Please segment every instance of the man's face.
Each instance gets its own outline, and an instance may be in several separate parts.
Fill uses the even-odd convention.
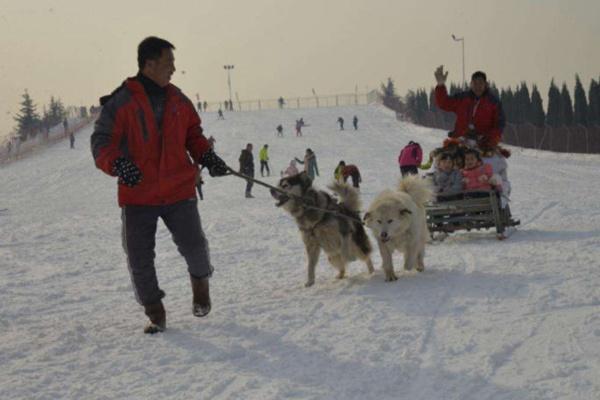
[[[165,87],[170,82],[172,74],[175,72],[174,57],[172,49],[163,49],[160,58],[153,60],[147,60],[144,68],[142,72],[160,86]]]
[[[485,91],[487,87],[487,83],[484,79],[480,78],[476,78],[471,81],[471,89],[477,97],[478,97],[482,96]]]

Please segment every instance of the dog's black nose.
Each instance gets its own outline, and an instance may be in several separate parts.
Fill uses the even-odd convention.
[[[386,239],[388,236],[387,232],[381,232],[380,236],[384,239]]]

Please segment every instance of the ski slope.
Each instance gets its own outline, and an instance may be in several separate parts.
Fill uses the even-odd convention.
[[[509,172],[513,187],[512,211],[522,224],[507,241],[497,242],[494,232],[459,233],[427,248],[425,273],[401,271],[401,255],[394,255],[398,282],[384,283],[378,251],[374,251],[375,275],[369,276],[360,262],[351,264],[347,279],[338,280],[322,255],[314,287],[305,288],[306,262],[302,242],[291,217],[276,207],[267,190],[254,186],[255,199],[244,199],[245,182],[235,177],[205,178],[205,199],[198,204],[216,270],[211,283],[213,310],[205,320],[191,316],[191,291],[184,263],[162,222],[157,235],[156,264],[167,310],[168,332],[149,337],[141,332],[146,319],[134,299],[120,241],[120,213],[116,201],[116,181],[94,168],[89,148],[90,127],[78,134],[75,151],[65,142],[0,170],[0,210],[0,246],[0,392],[5,399],[469,399],[600,399],[600,200],[600,157],[513,149]],[[363,177],[362,193],[364,208],[382,188],[394,187],[399,177],[397,154],[410,139],[420,142],[426,153],[441,143],[445,133],[396,121],[393,114],[378,106],[340,108],[227,113],[225,121],[218,121],[214,113],[202,114],[205,133],[217,138],[216,151],[233,167],[246,142],[254,143],[255,161],[261,146],[268,142],[274,176],[265,179],[272,184],[293,156],[301,158],[307,146],[315,150],[321,175],[314,184],[324,188],[341,158],[360,167]],[[294,120],[303,117],[309,125],[300,139],[293,136]],[[338,115],[346,119],[347,131],[339,132],[336,123]],[[349,130],[353,114],[359,116],[359,131]],[[275,125],[283,124],[285,138],[275,138]]]

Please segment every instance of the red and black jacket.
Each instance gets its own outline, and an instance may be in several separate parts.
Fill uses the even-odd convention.
[[[487,143],[491,146],[495,146],[500,142],[505,123],[505,118],[500,101],[487,90],[479,99],[472,91],[466,91],[450,96],[449,97],[445,85],[438,85],[435,89],[435,98],[437,106],[444,111],[452,112],[456,114],[456,119],[453,137],[460,137],[466,135],[469,130],[469,125],[472,124],[476,133],[482,135],[488,139]]]
[[[134,187],[119,185],[118,192],[118,201],[120,206],[131,205],[164,205],[195,197],[195,182],[197,171],[193,161],[198,162],[202,156],[210,147],[208,140],[204,137],[200,119],[192,103],[176,86],[169,84],[165,89],[166,94],[161,124],[159,127],[148,97],[141,83],[136,78],[129,78],[113,93],[104,106],[95,126],[91,139],[92,151],[97,168],[114,177],[113,164],[118,157],[125,157],[138,166],[142,174],[142,182]]]

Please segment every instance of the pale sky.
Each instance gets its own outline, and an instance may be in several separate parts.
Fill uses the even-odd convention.
[[[174,43],[177,71],[172,80],[193,100],[198,92],[202,100],[217,101],[229,98],[224,64],[235,64],[231,84],[242,100],[311,95],[312,87],[319,94],[352,93],[357,85],[360,92],[375,88],[389,76],[394,79],[402,96],[410,88],[429,87],[434,84],[433,69],[443,63],[451,73],[449,79],[460,82],[462,75],[460,44],[452,41],[451,34],[466,38],[466,75],[480,68],[500,86],[514,86],[523,80],[540,86],[545,105],[548,84],[553,76],[560,85],[565,80],[572,91],[575,73],[579,73],[587,90],[590,79],[600,77],[600,0],[505,0],[501,1],[469,0],[438,1],[366,0],[177,0],[168,1],[0,0],[0,137],[8,133],[15,124],[12,119],[25,88],[29,90],[40,111],[52,95],[60,97],[66,105],[95,105],[99,96],[109,93],[127,77],[137,73],[136,47],[145,36],[156,35]]]

